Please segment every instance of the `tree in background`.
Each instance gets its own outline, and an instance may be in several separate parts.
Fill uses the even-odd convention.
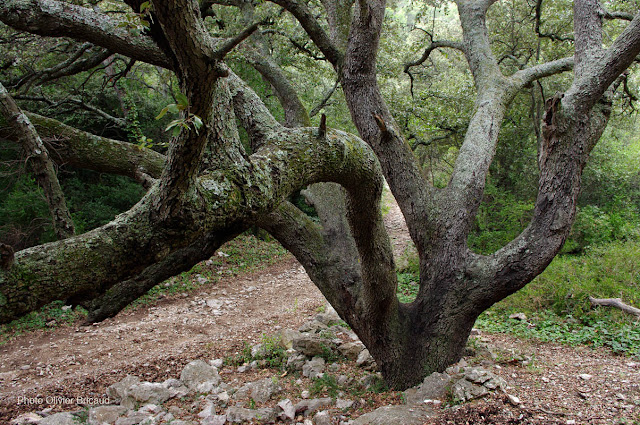
[[[183,0],[125,1],[134,13],[125,15],[54,0],[6,0],[0,5],[0,19],[12,28],[44,36],[68,36],[135,60],[173,70],[182,93],[168,109],[181,114],[170,126],[177,130],[165,155],[128,143],[99,138],[34,114],[30,117],[41,135],[55,136],[64,146],[59,155],[80,167],[130,176],[151,187],[138,204],[106,225],[80,235],[17,252],[0,273],[0,321],[5,322],[56,299],[70,298],[89,303],[89,320],[107,318],[158,283],[211,256],[220,245],[253,224],[266,229],[301,262],[316,285],[369,349],[389,386],[400,389],[415,385],[431,372],[440,371],[460,358],[471,328],[480,312],[526,285],[545,268],[563,246],[574,221],[582,171],[609,118],[612,98],[626,71],[640,52],[640,15],[605,11],[596,0],[574,1],[572,38],[576,49],[569,57],[538,63],[535,57],[505,62],[492,44],[486,16],[496,6],[492,0],[456,0],[462,37],[454,41],[431,38],[423,56],[426,60],[435,49],[453,49],[462,52],[475,86],[475,98],[447,185],[438,188],[415,156],[380,89],[377,59],[384,27],[385,0],[303,2],[294,0],[272,0],[300,24],[289,43],[321,62],[323,75],[330,71],[340,86],[353,123],[361,138],[329,127],[323,117],[317,127],[309,127],[309,114],[283,69],[287,58],[271,56],[269,30],[257,30],[269,21],[258,15],[255,3],[237,0],[220,2]],[[519,94],[543,78],[573,69],[573,77],[562,93],[547,96],[538,145],[538,189],[531,220],[525,230],[499,250],[486,256],[472,252],[467,241],[483,196],[507,108]],[[403,214],[420,258],[420,289],[413,303],[398,302],[395,264],[379,208],[384,176]],[[231,52],[248,60],[273,89],[282,108],[284,125],[278,122],[258,96],[224,62]],[[316,223],[287,200],[288,196],[306,186],[320,219]],[[232,34],[219,34],[219,17],[230,6],[244,22],[245,28]],[[630,21],[606,49],[602,38],[604,17]],[[236,118],[247,135],[249,147],[242,144]],[[539,18],[534,31],[543,37]],[[122,3],[105,1],[106,8]]]

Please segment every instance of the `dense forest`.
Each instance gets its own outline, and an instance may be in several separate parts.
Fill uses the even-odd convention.
[[[80,235],[124,217],[150,203],[162,213],[167,232],[144,243],[167,255],[190,248],[198,250],[156,277],[179,273],[224,241],[255,225],[268,231],[299,258],[341,316],[351,307],[334,300],[352,289],[334,289],[325,282],[335,273],[315,270],[314,265],[329,263],[329,254],[315,258],[291,240],[302,237],[285,233],[287,213],[295,217],[295,225],[324,227],[325,236],[342,231],[353,233],[348,241],[326,241],[326,250],[363,260],[363,265],[385,264],[387,253],[365,248],[379,243],[364,235],[378,232],[375,208],[379,189],[373,176],[384,174],[407,219],[417,253],[398,271],[391,259],[393,292],[405,280],[419,283],[417,306],[443,302],[459,280],[478,282],[487,276],[468,278],[477,258],[497,258],[534,225],[543,208],[540,196],[547,174],[576,167],[570,188],[555,197],[576,198],[541,226],[554,227],[560,213],[571,217],[548,238],[553,246],[534,265],[504,266],[496,275],[522,272],[491,297],[478,296],[469,318],[460,319],[463,338],[481,312],[535,278],[559,251],[558,261],[570,262],[638,252],[640,241],[640,140],[637,116],[638,86],[634,49],[618,45],[624,37],[634,37],[639,1],[573,2],[566,0],[423,2],[400,0],[384,2],[280,1],[189,1],[177,17],[163,1],[34,0],[2,2],[0,15],[0,80],[6,94],[29,118],[48,153],[69,215],[67,234],[58,229],[61,220],[43,186],[43,172],[37,156],[11,124],[9,114],[0,115],[0,241],[15,252]],[[372,147],[382,166],[362,173],[344,169],[306,152],[277,164],[305,176],[290,184],[281,176],[268,204],[250,200],[252,188],[241,192],[251,212],[233,206],[222,214],[210,205],[199,211],[188,202],[218,202],[194,188],[205,201],[166,203],[179,190],[187,194],[195,183],[181,180],[183,171],[252,186],[250,158],[267,158],[264,148],[277,139],[269,131],[279,131],[269,118],[286,128],[311,128],[305,139],[299,146],[313,146],[313,137],[359,135]],[[605,119],[585,146],[575,142],[584,158],[570,166],[573,150],[554,154],[548,147],[552,113],[580,81],[592,78],[590,67],[609,53],[629,58],[601,90],[584,101],[591,109],[577,113],[589,117],[605,98]],[[396,332],[400,322],[418,320],[392,303],[385,307],[400,313],[387,321],[364,308],[368,326],[355,317],[344,317],[379,360],[389,355],[375,335]],[[490,130],[485,154],[472,145],[484,103],[500,85],[512,84],[515,75],[527,80],[502,97],[494,113],[500,129]],[[620,282],[607,286],[596,281],[573,306],[569,300],[576,292],[549,295],[545,306],[576,315],[588,308],[588,296],[620,297]],[[131,274],[118,271],[114,281],[104,279],[89,297],[86,288],[64,294],[84,305],[118,283],[136,279],[161,257],[143,260]],[[364,80],[374,75],[385,107],[362,112],[358,105],[378,102],[377,96],[361,94],[353,76],[369,65],[372,69]],[[446,198],[459,182],[474,196],[460,201],[466,213],[452,213],[442,220],[427,219],[447,206]],[[74,27],[63,13],[82,13],[105,16],[103,28]],[[354,259],[345,269],[358,282],[377,281],[390,273],[382,266],[353,271]],[[211,61],[198,64],[191,50],[204,35],[217,42]],[[173,234],[195,235],[199,230],[183,221],[200,220],[203,213],[215,218],[203,220],[206,238],[172,242]],[[440,355],[445,361],[424,360],[424,370],[438,370],[459,355],[456,348],[446,347]],[[413,378],[398,378],[408,365],[389,365],[384,377],[393,385],[408,386]],[[623,291],[625,302],[640,304],[637,269]],[[138,152],[147,164],[128,172],[106,162],[120,158],[130,162]],[[598,22],[600,38],[594,42],[579,31],[591,18]],[[133,51],[149,38],[159,46],[156,58]],[[349,195],[319,186],[310,191],[307,184],[328,181],[340,183]],[[379,37],[379,45],[359,54],[359,37]],[[8,318],[12,319],[62,295],[37,300]],[[481,167],[465,182],[465,158]],[[433,193],[411,188],[414,172]],[[82,265],[99,269],[107,265],[91,263],[91,252],[82,252]],[[579,59],[581,68],[574,69],[573,55],[590,49],[597,52]],[[105,31],[133,46],[130,51],[98,31]],[[443,272],[438,268],[459,267],[464,278]],[[220,172],[243,162],[243,173]],[[283,200],[297,212],[284,209],[270,215]],[[147,231],[156,216],[138,227],[131,232]],[[342,211],[349,220],[332,217],[331,208]],[[117,151],[99,147],[104,143],[120,143]],[[214,80],[230,81],[231,89],[217,87]],[[436,254],[450,252],[452,267]],[[353,217],[373,224],[358,229]],[[311,161],[326,169],[306,171]],[[100,306],[86,307],[100,318]],[[485,48],[486,61],[473,55]],[[464,223],[459,233],[450,220]],[[110,256],[110,251],[96,249],[96,255]],[[199,74],[206,66],[212,81]],[[187,214],[174,214],[175,208],[186,208]],[[463,238],[459,244],[439,240]],[[429,289],[439,296],[424,299]],[[128,238],[114,242],[129,247]],[[16,284],[8,277],[0,286]],[[359,198],[351,192],[372,192]],[[147,282],[142,293],[158,282]],[[435,325],[438,338],[446,333]],[[544,168],[554,161],[555,172]]]

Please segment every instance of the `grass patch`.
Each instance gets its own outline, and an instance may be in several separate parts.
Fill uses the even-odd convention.
[[[412,272],[402,272],[397,274],[398,282],[397,295],[400,302],[405,303],[409,303],[415,300],[419,289],[419,276]]]
[[[309,390],[311,395],[315,397],[325,394],[333,399],[337,398],[339,393],[341,389],[337,382],[336,378],[332,375],[325,373],[320,377],[314,380]]]
[[[476,322],[476,327],[489,332],[511,334],[521,338],[535,339],[545,342],[553,342],[571,345],[584,345],[594,347],[607,347],[618,354],[640,357],[640,328],[634,323],[612,320],[608,318],[587,323],[577,320],[571,316],[560,317],[548,309],[532,316],[528,321],[521,321],[488,312],[483,313]]]
[[[25,333],[41,329],[54,329],[63,326],[67,326],[82,320],[86,319],[87,313],[83,308],[77,307],[74,309],[65,306],[63,301],[55,301],[43,307],[37,311],[32,312],[7,324],[0,325],[0,346],[14,338]]]
[[[576,345],[580,344],[595,347],[607,347],[616,353],[640,357],[640,328],[635,318],[618,310],[605,307],[594,308],[590,305],[589,296],[600,298],[622,298],[626,303],[640,307],[640,243],[636,241],[610,243],[593,248],[580,256],[558,256],[543,273],[523,289],[500,302],[479,317],[476,326],[490,332],[508,333],[520,337]],[[508,315],[515,312],[525,312],[530,319],[526,322],[508,319]]]
[[[599,312],[591,307],[588,297],[605,298],[621,298],[627,303],[640,308],[640,242],[633,241],[629,242],[616,242],[590,249],[584,256],[558,256],[544,272],[523,289],[507,298],[492,308],[496,312],[507,312],[516,310],[531,313],[545,309],[551,309],[558,315],[570,315],[577,319],[589,318]],[[612,310],[613,318],[618,316]]]

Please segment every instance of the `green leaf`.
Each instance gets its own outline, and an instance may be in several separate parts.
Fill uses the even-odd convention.
[[[203,125],[203,123],[200,117],[196,115],[192,115],[192,118],[194,126],[196,130],[200,129]]]
[[[180,126],[183,122],[185,120],[179,119],[177,119],[170,122],[165,129],[165,131],[168,131],[173,128]]]
[[[169,110],[169,108],[168,107],[164,107],[160,112],[155,118],[157,120],[158,120],[165,116]]]
[[[176,96],[178,103],[178,105],[184,107],[180,109],[185,109],[189,106],[189,102],[187,97],[183,94],[181,93],[176,94]]]
[[[181,109],[178,104],[170,104],[168,105],[167,106],[168,110],[173,114],[178,114]]]

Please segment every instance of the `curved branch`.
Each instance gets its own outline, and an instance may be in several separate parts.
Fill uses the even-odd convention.
[[[634,15],[631,13],[624,12],[618,11],[609,11],[603,8],[602,9],[604,19],[614,20],[617,19],[629,21],[633,21]]]
[[[404,65],[404,72],[407,73],[411,67],[417,66],[422,64],[429,58],[431,53],[435,50],[441,48],[449,48],[460,51],[464,53],[465,49],[463,43],[459,42],[452,41],[446,40],[440,40],[438,41],[432,41],[430,45],[426,48],[421,57]]]
[[[640,11],[611,46],[594,61],[584,68],[583,72],[566,93],[562,103],[564,107],[582,111],[592,108],[610,86],[634,61],[640,53]]]
[[[167,67],[167,60],[165,56],[150,38],[143,36],[134,36],[121,26],[121,22],[87,8],[56,0],[5,0],[0,3],[0,21],[16,29],[39,35],[57,37],[65,36],[80,40],[88,41],[100,46],[133,58],[138,58],[154,65]]]
[[[78,73],[92,69],[111,56],[110,52],[100,49],[101,51],[94,54],[87,58],[81,59],[83,54],[93,46],[89,43],[83,43],[71,57],[57,65],[53,67],[39,71],[33,74],[21,77],[15,86],[16,90],[26,84],[25,93],[34,84],[40,84],[67,76],[74,75]]]
[[[285,131],[281,128],[268,136],[266,145],[250,157],[251,164],[208,172],[196,181],[195,190],[176,219],[159,221],[154,213],[160,193],[156,184],[137,205],[108,224],[92,231],[63,241],[31,248],[16,253],[13,266],[0,274],[0,322],[5,322],[56,299],[64,299],[97,290],[105,290],[117,283],[139,275],[145,268],[162,261],[173,252],[194,243],[204,235],[228,233],[237,223],[250,222],[258,216],[269,212],[294,191],[309,184],[321,181],[334,181],[353,190],[375,193],[367,188],[367,182],[379,182],[377,171],[379,166],[375,156],[365,144],[357,137],[328,129],[326,138],[318,139],[315,129],[305,128]],[[309,162],[309,152],[314,154],[314,160]],[[32,285],[32,279],[38,279],[39,285]]]
[[[574,65],[574,57],[567,57],[520,70],[509,77],[518,89],[524,88],[533,82],[546,77],[571,70]]]
[[[316,18],[310,11],[306,5],[301,2],[294,0],[269,0],[272,2],[281,6],[291,13],[298,21],[316,45],[335,68],[339,68],[343,60],[343,54],[334,44],[330,38],[321,27]]]

